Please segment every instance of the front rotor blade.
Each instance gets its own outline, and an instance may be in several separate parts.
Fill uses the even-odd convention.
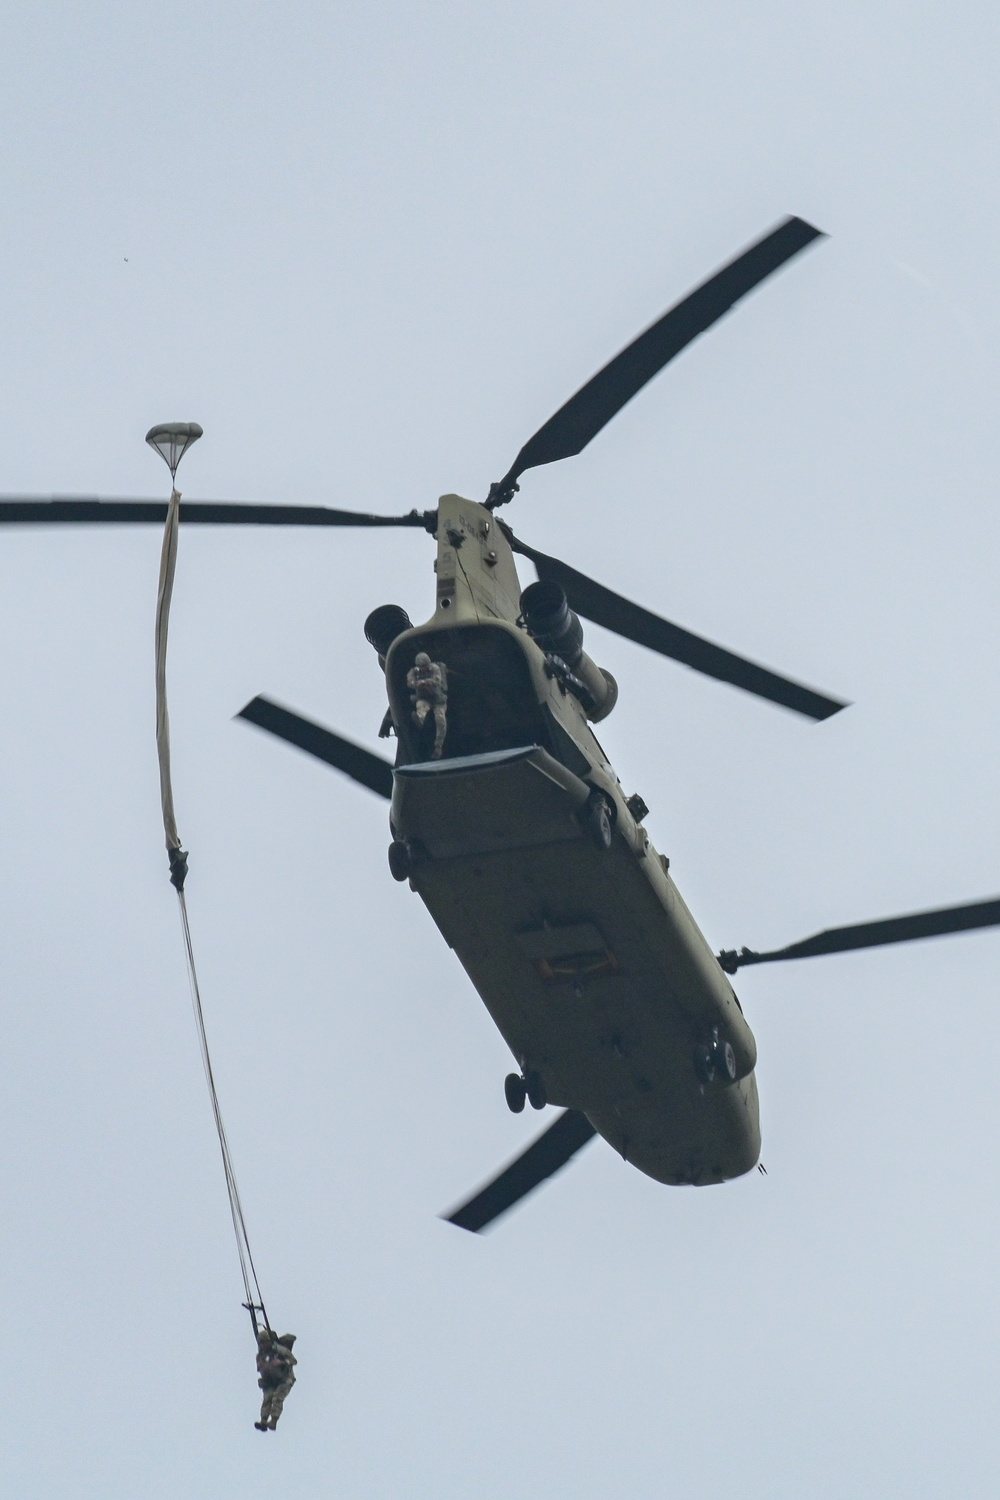
[[[622,636],[715,679],[726,682],[820,722],[849,705],[845,701],[831,698],[737,655],[642,608],[558,560],[527,546],[506,529],[514,551],[530,558],[540,577],[560,583],[571,607],[582,616]]]
[[[369,527],[426,527],[426,517],[415,510],[401,517],[387,517],[315,506],[245,504],[230,502],[182,502],[180,506],[181,523]],[[81,497],[77,498],[39,500],[27,497],[0,498],[0,524],[164,523],[167,509],[167,502],[148,500],[105,500]]]
[[[740,299],[823,233],[800,218],[789,217],[680,301],[606,365],[547,421],[522,448],[511,468],[496,489],[506,499],[524,470],[578,454],[616,413],[675,356],[725,314]]]
[[[392,766],[381,757],[262,696],[256,696],[236,715],[290,743],[339,770],[385,799],[391,799],[393,785]]]
[[[543,1182],[562,1168],[597,1132],[581,1111],[567,1109],[518,1157],[511,1162],[499,1175],[467,1201],[444,1217],[453,1224],[473,1232],[479,1232],[513,1207]]]
[[[1000,897],[961,906],[932,910],[866,923],[826,930],[782,949],[760,953],[744,948],[740,951],[724,950],[717,958],[726,973],[734,973],[741,967],[761,963],[796,959],[888,945],[1000,925]]]

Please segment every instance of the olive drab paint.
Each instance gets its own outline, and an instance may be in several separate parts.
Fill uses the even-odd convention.
[[[466,970],[525,1076],[540,1076],[547,1101],[583,1112],[601,1135],[632,1164],[660,1182],[708,1184],[751,1171],[760,1153],[755,1041],[727,977],[685,905],[662,857],[633,816],[619,782],[592,730],[582,701],[554,675],[544,653],[519,621],[520,584],[508,539],[489,509],[455,495],[445,495],[438,508],[435,612],[427,623],[399,634],[386,656],[386,681],[399,744],[391,807],[392,835],[407,846],[409,880]],[[405,679],[419,650],[448,665],[449,727],[442,760],[420,754]],[[612,816],[609,848],[591,835],[586,812],[594,797],[604,797]],[[696,1065],[699,1057],[729,1042],[737,1077]],[[461,720],[461,696],[471,699],[473,725]]]

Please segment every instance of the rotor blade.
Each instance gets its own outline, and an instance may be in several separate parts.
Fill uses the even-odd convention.
[[[798,217],[789,217],[681,300],[607,364],[568,401],[526,443],[496,490],[508,498],[523,471],[579,453],[615,414],[678,353],[725,314],[740,299],[823,233]]]
[[[315,506],[244,504],[240,503],[187,501],[180,504],[181,523],[369,527],[427,527],[427,516],[414,510],[404,516],[387,517]],[[42,500],[25,497],[0,498],[0,524],[163,523],[166,516],[167,502],[150,500],[103,500],[85,497]]]
[[[445,1216],[448,1222],[473,1232],[479,1232],[513,1207],[543,1182],[562,1168],[597,1132],[581,1111],[569,1109],[562,1112],[553,1124],[495,1178],[471,1198]]]
[[[242,709],[237,716],[292,744],[341,771],[360,784],[387,799],[391,798],[393,785],[392,766],[383,758],[262,696],[257,696]]]
[[[734,973],[742,966],[823,955],[893,944],[1000,925],[1000,897],[985,901],[961,906],[932,910],[855,925],[826,930],[782,949],[760,953],[744,948],[740,951],[724,950],[717,958],[726,973]]]
[[[529,557],[541,577],[561,584],[570,605],[578,614],[622,636],[715,679],[726,682],[820,722],[849,705],[779,675],[694,634],[642,608],[562,562],[524,544],[505,528],[514,551]]]

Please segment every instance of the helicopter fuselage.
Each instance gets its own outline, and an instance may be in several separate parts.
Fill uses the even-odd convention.
[[[393,641],[384,660],[390,707],[399,742],[391,810],[392,836],[409,850],[408,878],[464,967],[525,1076],[541,1078],[547,1102],[578,1109],[622,1156],[654,1179],[672,1184],[720,1182],[751,1170],[760,1150],[755,1041],[727,979],[669,875],[668,860],[655,850],[587,721],[586,692],[575,693],[520,620],[520,589],[512,553],[503,531],[487,508],[457,496],[444,496],[438,509],[437,608],[427,624],[405,631]],[[433,734],[417,726],[408,675],[420,651],[447,668],[446,732],[441,758],[433,758]],[[698,1069],[697,1059],[728,1043],[732,1049],[730,1071]],[[600,798],[611,823],[610,839],[596,836],[591,810]]]

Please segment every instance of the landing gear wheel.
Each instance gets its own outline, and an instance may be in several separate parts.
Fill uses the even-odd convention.
[[[507,1104],[511,1112],[519,1113],[524,1110],[527,1094],[525,1081],[519,1074],[511,1073],[506,1076],[504,1083],[504,1091]]]
[[[611,807],[606,797],[601,793],[597,793],[592,796],[585,809],[585,825],[595,846],[605,851],[610,848],[612,840],[613,821]]]
[[[696,1047],[693,1058],[696,1073],[703,1084],[717,1083],[722,1086],[728,1086],[736,1081],[738,1068],[734,1049],[729,1041],[719,1037],[718,1029],[714,1027],[711,1041]]]
[[[401,840],[393,840],[388,847],[388,861],[391,874],[394,879],[399,882],[407,880],[412,872],[412,858],[410,850],[407,844]]]
[[[547,1105],[547,1097],[543,1080],[537,1072],[531,1071],[526,1074],[523,1081],[528,1100],[534,1110],[541,1110]]]
[[[707,1045],[700,1045],[694,1050],[693,1059],[695,1071],[702,1085],[709,1085],[715,1080],[715,1069],[712,1048]]]

